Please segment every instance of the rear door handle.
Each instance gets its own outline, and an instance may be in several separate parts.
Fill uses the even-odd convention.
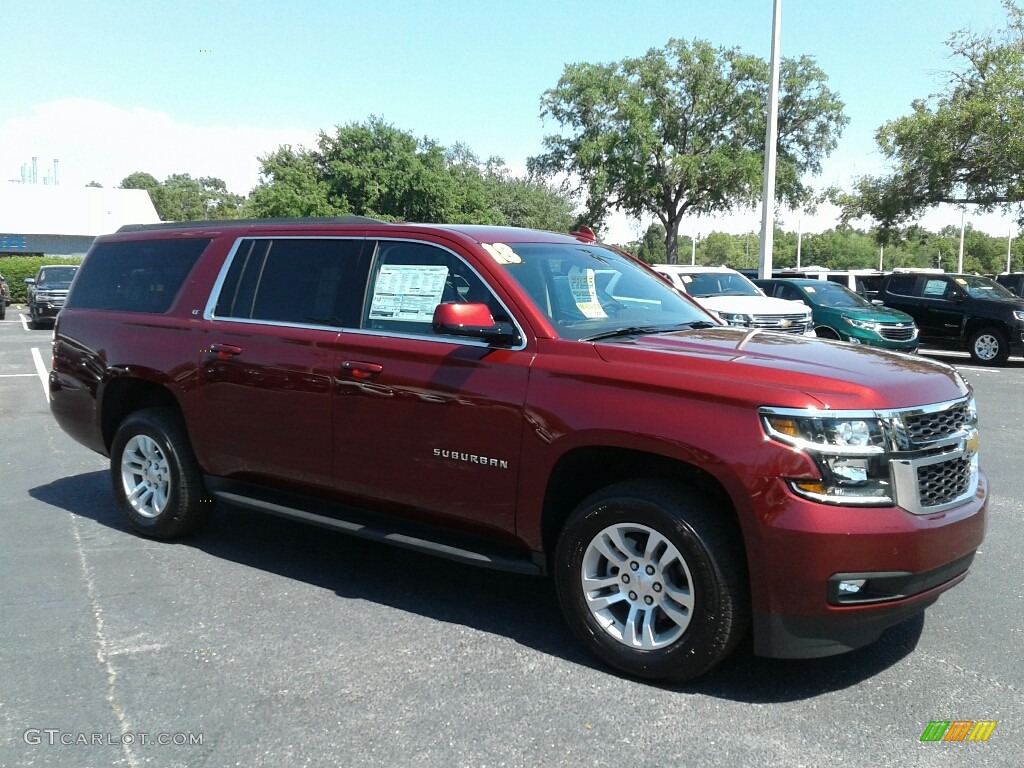
[[[210,346],[210,351],[216,354],[218,359],[226,360],[242,353],[242,348],[234,345],[222,344],[217,343]]]
[[[377,375],[383,371],[383,366],[375,363],[360,361],[344,361],[341,365],[342,370],[357,379],[368,379]]]

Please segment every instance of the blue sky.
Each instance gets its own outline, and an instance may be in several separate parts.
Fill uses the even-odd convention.
[[[542,135],[557,128],[539,117],[540,94],[555,85],[567,63],[613,61],[664,45],[670,38],[699,39],[770,58],[772,0],[580,1],[469,2],[465,0],[346,2],[238,0],[163,2],[37,0],[7,3],[3,11],[4,45],[0,84],[0,179],[19,178],[21,166],[37,155],[41,178],[58,157],[61,185],[78,185],[94,179],[109,187],[131,172],[143,169],[162,179],[175,171],[222,177],[233,192],[247,193],[257,180],[257,156],[284,144],[311,144],[319,130],[377,115],[400,128],[450,145],[461,140],[482,157],[500,155],[516,171],[542,149]],[[939,91],[951,63],[945,41],[961,27],[983,32],[1001,26],[1006,18],[999,0],[783,0],[782,55],[814,57],[846,104],[850,123],[818,182],[848,185],[852,177],[884,170],[872,136],[880,124],[909,112],[911,100]]]

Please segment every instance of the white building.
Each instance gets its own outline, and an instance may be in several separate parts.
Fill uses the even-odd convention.
[[[114,232],[123,225],[159,223],[159,217],[146,190],[133,190],[12,183],[0,183],[0,256],[17,255],[43,255],[66,256],[84,255],[96,236]]]

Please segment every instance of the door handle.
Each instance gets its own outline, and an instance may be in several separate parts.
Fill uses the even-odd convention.
[[[222,344],[218,343],[216,344],[211,344],[209,351],[216,354],[218,359],[225,360],[240,354],[242,352],[242,348],[234,345]]]
[[[383,370],[383,366],[375,363],[359,361],[344,361],[341,365],[342,370],[357,379],[368,379],[380,374]]]

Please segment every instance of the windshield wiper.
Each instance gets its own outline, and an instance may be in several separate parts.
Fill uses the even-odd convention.
[[[699,329],[717,327],[714,323],[706,321],[695,321],[682,323],[671,326],[630,326],[607,331],[579,339],[585,342],[621,337],[671,332],[686,329]]]

